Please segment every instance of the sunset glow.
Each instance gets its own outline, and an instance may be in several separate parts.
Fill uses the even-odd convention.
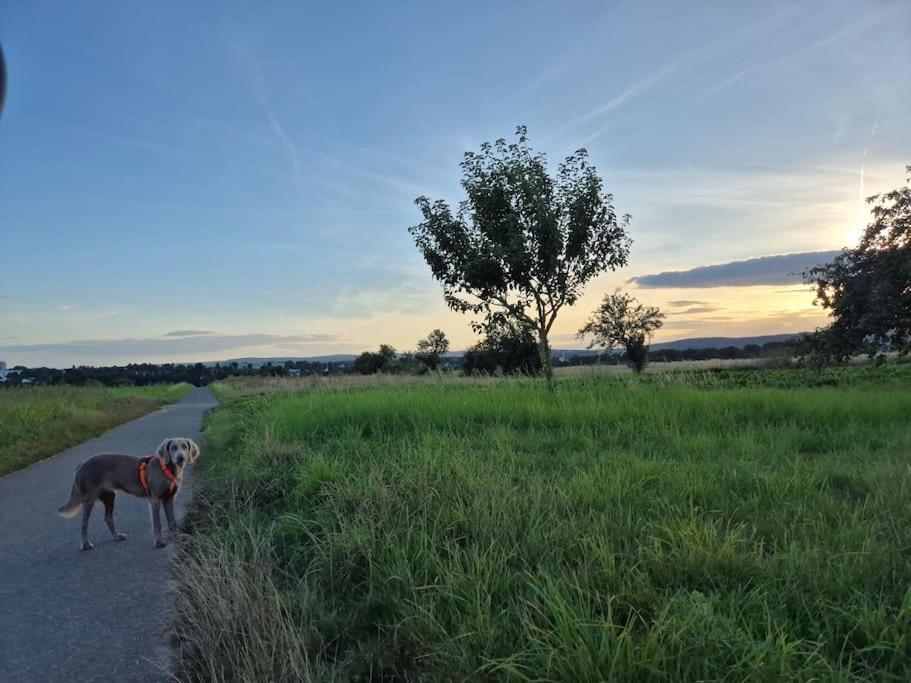
[[[560,346],[579,347],[575,332],[604,294],[619,287],[668,313],[658,341],[700,336],[737,336],[809,331],[826,319],[788,268],[763,272],[756,283],[740,271],[754,259],[804,254],[826,257],[857,240],[870,217],[865,197],[899,185],[911,146],[911,76],[906,68],[884,73],[883,65],[908,63],[908,3],[811,3],[787,8],[745,3],[693,7],[668,4],[659,23],[644,6],[584,4],[530,6],[519,16],[509,7],[309,8],[291,3],[259,8],[118,3],[89,8],[22,3],[4,14],[0,30],[10,81],[0,129],[0,204],[5,260],[0,282],[0,358],[10,363],[62,365],[151,360],[210,360],[249,355],[304,356],[358,352],[387,342],[404,351],[434,327],[443,327],[458,350],[477,341],[467,318],[449,311],[407,231],[420,217],[412,202],[419,194],[458,203],[461,155],[526,124],[533,147],[547,153],[553,171],[562,157],[585,145],[620,213],[630,213],[633,246],[628,267],[595,280],[577,305],[561,314],[554,329]],[[640,285],[663,273],[686,273],[687,287]],[[698,281],[704,268],[716,268],[711,283]],[[180,330],[205,331],[204,335],[173,336]]]

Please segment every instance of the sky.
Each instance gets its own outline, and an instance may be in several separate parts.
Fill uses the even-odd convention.
[[[304,356],[359,352],[386,342],[407,350],[436,326],[444,329],[457,350],[476,341],[466,317],[450,311],[406,230],[421,220],[413,201],[419,195],[459,202],[461,155],[526,124],[533,148],[547,153],[552,165],[579,147],[587,148],[620,212],[631,214],[632,251],[628,267],[593,280],[580,302],[562,313],[552,332],[555,348],[581,347],[573,336],[603,295],[619,287],[668,313],[655,341],[707,336],[746,336],[811,330],[827,320],[795,273],[853,243],[868,218],[864,197],[902,185],[911,152],[911,4],[905,0],[773,2],[349,2],[60,2],[0,0],[0,35],[9,77],[7,101],[0,120],[0,361],[28,366],[212,360],[243,356]]]

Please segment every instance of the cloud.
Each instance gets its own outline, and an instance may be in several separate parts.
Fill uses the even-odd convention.
[[[629,281],[642,288],[704,288],[759,285],[777,285],[796,284],[802,282],[801,272],[809,268],[831,261],[840,251],[814,251],[761,257],[721,264],[699,267],[683,271],[671,271],[635,277]]]
[[[176,330],[167,333],[162,336],[167,337],[185,337],[194,336],[213,335],[216,333],[212,331],[202,330]]]
[[[785,289],[779,290],[775,290],[774,294],[791,293],[799,293],[806,294],[815,291],[815,287],[811,285],[807,285],[800,287],[796,287]]]
[[[735,73],[708,90],[706,94],[714,94],[742,80],[748,75],[771,66],[787,64],[819,48],[869,28],[873,24],[879,21],[885,12],[881,11],[869,15],[862,21],[858,21],[854,18],[839,30],[829,34],[813,42],[802,41],[798,43],[801,47],[790,52],[778,53],[771,59],[755,63]]]
[[[257,59],[236,40],[229,39],[227,46],[237,65],[243,73],[248,85],[247,91],[251,94],[254,101],[263,111],[270,130],[287,156],[291,167],[291,182],[296,185],[302,185],[302,167],[298,148],[280,121],[272,104],[271,93]]]
[[[702,306],[698,307],[692,307],[682,311],[675,311],[674,314],[676,315],[697,314],[701,314],[714,312],[720,310],[720,308],[711,306]]]
[[[698,306],[703,305],[707,305],[711,302],[700,301],[694,300],[675,300],[667,302],[668,306],[677,307]]]
[[[338,336],[331,334],[280,335],[253,333],[233,335],[216,335],[208,334],[170,338],[125,339],[105,340],[77,340],[61,342],[30,344],[0,345],[0,352],[11,353],[50,353],[68,357],[94,357],[110,359],[139,359],[164,356],[175,358],[185,355],[204,353],[214,354],[230,350],[260,347],[271,347],[279,345],[286,349],[302,348],[309,344],[341,341]]]
[[[87,308],[77,304],[61,304],[56,307],[56,310],[67,315],[71,319],[85,321],[96,321],[109,319],[121,315],[121,311],[114,309],[97,309]]]
[[[637,98],[676,69],[677,65],[668,65],[629,86],[609,100],[597,107],[551,131],[550,137],[557,138],[569,131],[602,118],[606,115],[630,101]],[[608,126],[600,128],[588,137],[585,141],[590,141],[604,132],[610,127]]]

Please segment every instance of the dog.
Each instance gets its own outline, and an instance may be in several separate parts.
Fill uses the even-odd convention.
[[[149,498],[155,547],[160,549],[166,545],[161,529],[160,510],[163,505],[171,535],[177,534],[177,526],[173,506],[175,497],[180,487],[185,465],[196,461],[200,454],[199,446],[189,438],[168,438],[162,442],[155,453],[144,458],[118,454],[99,454],[83,462],[76,470],[69,500],[57,510],[62,517],[73,517],[82,509],[82,550],[90,550],[94,547],[88,537],[88,524],[95,502],[100,499],[105,508],[105,519],[113,541],[124,541],[126,536],[116,531],[113,515],[116,490],[138,497]]]

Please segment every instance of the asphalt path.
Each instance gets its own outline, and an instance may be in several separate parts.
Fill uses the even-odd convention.
[[[103,505],[97,503],[89,527],[94,550],[80,551],[81,514],[68,520],[58,516],[56,509],[67,500],[76,466],[91,456],[106,451],[140,456],[153,452],[165,437],[199,438],[204,413],[217,402],[208,388],[194,388],[180,401],[128,423],[62,453],[0,479],[0,681],[167,681],[170,655],[166,632],[169,604],[171,548],[154,550],[148,502],[119,492],[114,508],[118,531],[127,535],[126,542],[113,543],[103,520]],[[180,518],[189,499],[193,469],[188,467],[175,507]]]

